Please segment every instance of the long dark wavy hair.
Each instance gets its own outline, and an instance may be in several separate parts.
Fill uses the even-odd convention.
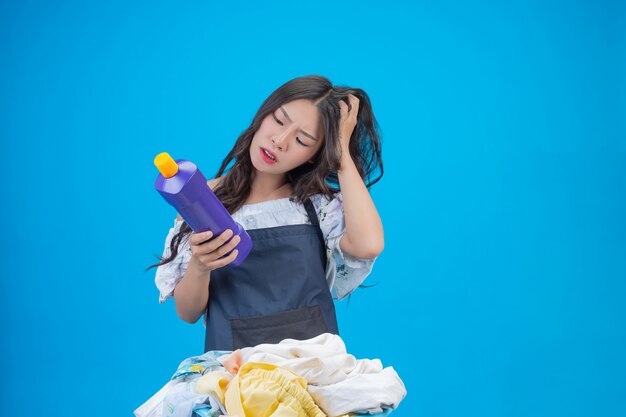
[[[359,99],[359,108],[356,125],[349,142],[349,151],[361,177],[368,188],[380,180],[384,172],[383,168],[380,129],[373,113],[369,97],[362,89],[343,86],[335,86],[326,78],[317,74],[293,79],[280,86],[264,101],[254,117],[251,124],[238,138],[228,155],[224,158],[215,178],[225,175],[213,191],[231,215],[243,205],[249,196],[255,173],[250,157],[249,149],[254,135],[267,115],[271,114],[283,104],[299,99],[307,99],[317,106],[320,114],[324,143],[314,158],[313,163],[305,163],[289,171],[286,176],[294,191],[294,198],[301,203],[314,194],[323,194],[330,198],[340,189],[337,171],[340,165],[341,151],[339,136],[340,108],[339,103],[342,99],[351,111],[348,95],[352,94]],[[180,243],[192,233],[191,227],[184,221],[179,231],[172,239],[170,245],[170,256],[165,258],[159,257],[160,262],[150,266],[145,270],[165,264],[177,258]]]

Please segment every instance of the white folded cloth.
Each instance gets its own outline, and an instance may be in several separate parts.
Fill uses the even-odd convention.
[[[307,340],[286,339],[277,344],[264,344],[241,349],[243,362],[258,362],[274,364],[285,368],[305,378],[308,383],[308,390],[320,408],[329,416],[343,415],[351,412],[366,413],[379,413],[385,408],[396,408],[406,394],[406,389],[401,379],[392,367],[383,368],[380,359],[357,359],[346,352],[346,348],[342,339],[337,335],[326,333]]]

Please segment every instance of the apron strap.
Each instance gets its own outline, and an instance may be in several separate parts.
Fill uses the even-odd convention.
[[[306,210],[310,220],[313,225],[317,226],[318,233],[321,240],[323,244],[324,250],[324,268],[326,269],[327,262],[326,245],[323,233],[319,225],[318,217],[313,204],[309,197],[304,202],[304,206]]]
[[[317,215],[312,202],[311,202],[310,198],[307,198],[304,202],[304,206],[306,210],[310,220],[313,225],[318,226],[319,226],[319,223]]]

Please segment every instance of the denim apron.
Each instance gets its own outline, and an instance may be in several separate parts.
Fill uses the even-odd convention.
[[[312,202],[308,199],[303,203],[312,224],[289,225],[259,229],[247,230],[253,242],[253,247],[246,260],[237,267],[225,266],[211,272],[206,322],[205,350],[232,350],[264,343],[277,343],[286,338],[299,339],[308,339],[327,332],[338,335],[338,329],[333,301],[325,276],[326,256],[325,242]]]

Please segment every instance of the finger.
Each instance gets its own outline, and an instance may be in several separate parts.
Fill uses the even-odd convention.
[[[352,109],[356,109],[358,111],[360,101],[359,101],[358,97],[354,96],[355,95],[350,95],[350,102],[352,106]],[[355,111],[354,113],[356,113]]]
[[[205,242],[205,241],[210,240],[213,235],[213,232],[209,230],[209,231],[202,232],[198,233],[193,233],[190,235],[189,242],[190,245],[198,245]]]
[[[222,267],[234,261],[238,254],[238,250],[235,249],[231,254],[225,257],[212,262],[208,264],[208,267],[213,270],[213,269],[217,269]]]
[[[343,114],[344,110],[347,110],[347,105],[344,100],[339,100],[339,104],[340,110]]]
[[[345,99],[345,101],[343,100],[346,104],[348,113],[351,113],[354,107],[354,103],[352,99],[352,95],[348,95]]]
[[[240,243],[241,239],[241,237],[239,236],[234,236],[230,241],[223,245],[220,249],[224,248],[226,249],[226,253],[233,249]]]
[[[213,251],[224,244],[227,240],[231,238],[233,234],[233,230],[227,229],[222,233],[209,241],[201,244],[201,251],[204,253],[208,253]]]
[[[215,259],[217,259],[228,253],[235,248],[235,246],[239,243],[241,239],[239,236],[234,236],[229,242],[224,244],[220,247],[213,251],[213,252],[210,254],[215,256]]]

